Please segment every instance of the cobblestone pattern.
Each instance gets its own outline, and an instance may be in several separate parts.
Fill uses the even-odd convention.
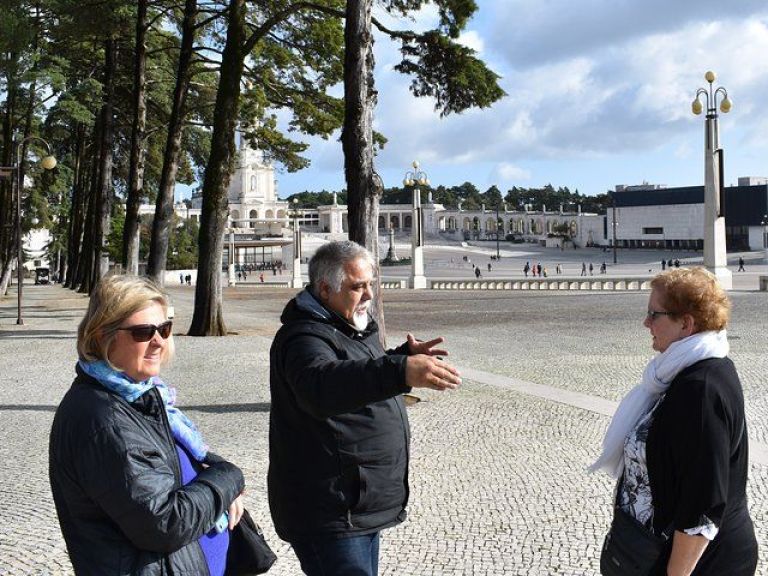
[[[594,458],[608,418],[594,413],[524,395],[501,387],[467,381],[457,393],[418,392],[423,401],[409,408],[413,434],[409,520],[383,534],[381,573],[385,575],[521,575],[596,575],[600,545],[608,524],[611,483],[605,476],[587,476],[583,469]],[[393,344],[410,328],[419,336],[444,334],[457,364],[617,399],[637,377],[649,355],[646,337],[638,319],[645,309],[647,295],[524,295],[517,297],[484,293],[445,294],[404,292],[387,296],[387,321]],[[60,534],[47,482],[47,436],[55,406],[68,387],[74,372],[74,331],[84,300],[40,305],[38,319],[57,313],[39,329],[33,314],[24,328],[9,327],[10,311],[0,303],[0,419],[0,499],[0,575],[72,574]],[[275,538],[265,498],[268,413],[268,337],[278,325],[279,311],[291,292],[262,289],[248,293],[243,290],[227,300],[227,320],[239,336],[206,339],[177,337],[177,360],[163,375],[179,389],[180,403],[202,429],[213,449],[243,467],[247,482],[246,504],[261,524],[280,559],[269,574],[291,576],[301,573],[289,546]],[[765,349],[763,295],[734,295],[733,354],[746,385],[752,437],[764,433],[766,360],[758,352]],[[768,544],[768,467],[752,466],[749,487],[750,506],[762,551]],[[178,331],[189,323],[192,292],[174,290]],[[768,569],[762,563],[757,574],[768,576]]]

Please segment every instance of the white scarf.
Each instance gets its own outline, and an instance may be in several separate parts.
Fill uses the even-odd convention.
[[[699,361],[710,358],[725,358],[730,350],[725,329],[718,332],[710,331],[697,333],[673,343],[663,352],[651,359],[644,371],[641,383],[635,386],[621,401],[610,423],[603,440],[603,450],[601,456],[587,469],[591,472],[603,470],[614,478],[618,478],[623,471],[624,461],[623,454],[625,439],[641,419],[668,388],[679,372]]]

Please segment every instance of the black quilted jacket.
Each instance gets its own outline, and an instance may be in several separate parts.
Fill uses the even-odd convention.
[[[208,568],[198,540],[243,490],[244,480],[238,467],[212,454],[193,482],[183,486],[177,452],[159,392],[153,388],[130,404],[78,370],[78,376],[61,402],[54,417],[49,446],[49,477],[60,525],[75,572],[79,575],[207,576]]]

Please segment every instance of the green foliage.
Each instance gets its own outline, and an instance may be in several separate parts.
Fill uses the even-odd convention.
[[[289,196],[286,200],[292,204],[294,199],[298,199],[298,206],[301,208],[317,208],[318,206],[331,205],[333,204],[333,192],[323,190],[319,192],[312,192],[306,191]],[[337,204],[346,204],[347,198],[346,192],[342,191],[337,194]]]
[[[278,20],[268,33],[259,38],[250,54],[249,65],[245,75],[246,88],[242,94],[240,116],[242,125],[247,131],[249,140],[271,159],[282,163],[290,173],[308,167],[309,162],[303,155],[309,145],[288,135],[298,133],[327,138],[342,125],[343,117],[343,100],[331,94],[331,89],[343,80],[344,33],[341,18],[329,18],[326,12],[310,7],[304,7]],[[279,1],[264,1],[262,7],[251,16],[261,22],[290,8],[291,2]],[[315,5],[338,11],[344,8],[341,0],[320,0]],[[278,114],[281,110],[287,113],[287,134],[278,128]]]
[[[174,216],[171,232],[169,238],[167,261],[167,269],[191,269],[197,267],[198,255],[198,246],[197,242],[199,231],[199,226],[197,222],[193,220],[181,220]]]
[[[394,69],[413,77],[409,88],[416,97],[430,96],[436,99],[435,109],[440,111],[441,116],[460,112],[473,107],[486,108],[507,94],[496,83],[500,77],[486,67],[484,63],[474,56],[474,50],[455,42],[450,38],[442,35],[437,31],[431,31],[412,39],[405,40],[401,48],[403,59]]]
[[[110,233],[107,238],[107,250],[110,260],[114,262],[119,262],[121,258],[122,244],[122,240],[125,221],[125,209],[119,204],[115,204],[113,208]]]

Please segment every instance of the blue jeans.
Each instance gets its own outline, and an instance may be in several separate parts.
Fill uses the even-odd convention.
[[[308,576],[377,576],[378,572],[379,538],[379,532],[368,535],[334,539],[326,537],[321,537],[311,540],[291,543],[295,553],[301,564],[302,571]]]

